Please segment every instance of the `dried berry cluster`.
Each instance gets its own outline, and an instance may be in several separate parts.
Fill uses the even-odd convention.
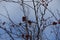
[[[24,16],[22,18],[23,23],[25,21],[27,21],[30,26],[32,22],[30,20],[26,20],[28,19]]]
[[[56,22],[53,22],[52,25],[55,25],[60,24],[60,21]]]
[[[23,35],[21,35],[23,39],[24,37],[28,39],[29,38],[32,36],[27,34],[26,35],[22,34]]]

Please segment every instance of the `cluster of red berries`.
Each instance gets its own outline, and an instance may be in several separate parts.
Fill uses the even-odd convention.
[[[30,37],[32,37],[30,35],[26,34],[27,35],[22,34],[22,38],[24,38],[24,37],[28,39]]]
[[[27,20],[28,23],[30,26],[32,22],[29,20],[28,21],[27,19],[24,15],[22,18],[23,23],[25,21]]]
[[[55,25],[60,24],[60,21],[56,22],[53,22],[52,25]]]
[[[26,17],[24,15],[22,18],[22,21],[26,21]]]

